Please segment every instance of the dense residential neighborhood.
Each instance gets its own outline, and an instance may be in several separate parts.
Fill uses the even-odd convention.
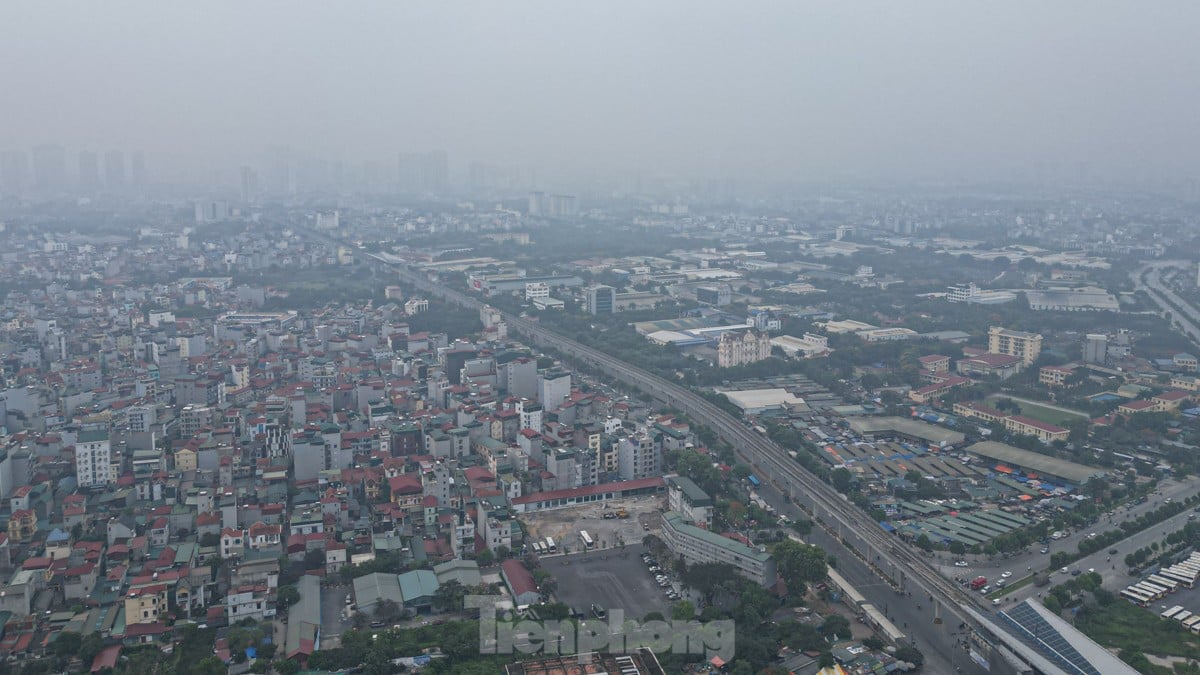
[[[1195,119],[1200,5],[897,3],[590,3],[65,2],[4,2],[0,26],[4,116],[0,120],[0,675],[1200,675],[1200,170]]]

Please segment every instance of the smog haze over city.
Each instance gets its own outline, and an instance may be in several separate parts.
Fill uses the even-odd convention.
[[[24,2],[0,2],[0,578],[0,674],[215,675],[325,673],[733,675],[902,673],[1200,675],[1200,241],[1199,8],[1194,3],[734,2]]]
[[[1194,122],[1200,54],[1191,44],[1200,9],[1186,3],[1073,2],[976,4],[951,2],[835,3],[766,2],[740,8],[733,3],[665,1],[644,3],[439,3],[371,2],[354,7],[318,2],[76,3],[13,2],[0,9],[6,110],[0,148],[48,142],[75,148],[142,148],[160,169],[199,181],[224,168],[258,160],[265,145],[290,146],[295,153],[346,163],[389,159],[395,152],[444,150],[457,160],[511,164],[581,181],[641,172],[771,183],[790,180],[1029,181],[1037,173],[1140,182],[1195,174],[1200,132]]]

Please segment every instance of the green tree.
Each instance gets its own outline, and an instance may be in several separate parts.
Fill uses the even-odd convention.
[[[850,471],[842,466],[831,471],[830,476],[832,485],[841,493],[846,493],[850,490],[852,482],[852,475]]]
[[[193,665],[190,672],[195,675],[226,675],[228,670],[225,664],[215,656],[209,656],[202,659]]]
[[[919,668],[924,664],[924,655],[915,647],[909,645],[905,645],[898,648],[895,653],[897,659],[912,663]]]
[[[464,600],[467,590],[459,581],[452,579],[441,585],[440,585],[434,594],[433,600],[434,606],[442,610],[449,611],[456,611],[462,609]]]
[[[298,590],[294,585],[288,584],[279,587],[277,591],[277,604],[279,609],[285,611],[291,606],[300,600],[300,594]]]
[[[49,650],[51,654],[58,656],[73,656],[79,653],[80,647],[82,642],[82,638],[80,634],[68,631],[62,631],[50,646]],[[90,666],[90,662],[85,664]]]
[[[694,604],[688,600],[681,600],[673,604],[671,611],[671,618],[674,620],[686,621],[695,618],[696,610]]]
[[[806,583],[818,582],[826,578],[828,574],[827,560],[824,551],[818,547],[787,539],[776,545],[773,554],[778,572],[788,586],[791,593],[798,595],[802,593]]]
[[[1061,612],[1063,608],[1061,602],[1056,595],[1048,594],[1044,599],[1043,605],[1049,610],[1054,613],[1057,614]]]
[[[96,631],[83,637],[79,644],[78,653],[79,657],[84,664],[90,665],[98,654],[102,651],[105,645],[102,637]]]
[[[827,636],[837,635],[842,638],[849,637],[850,633],[850,621],[845,617],[838,614],[829,614],[821,624],[820,631]]]
[[[393,622],[399,620],[403,614],[403,609],[396,601],[389,599],[383,599],[378,602],[375,607],[373,613],[375,617],[379,620],[387,622]]]

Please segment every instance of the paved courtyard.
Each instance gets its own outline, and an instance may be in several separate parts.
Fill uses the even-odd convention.
[[[640,621],[647,613],[658,611],[669,617],[672,601],[666,597],[665,590],[659,587],[640,558],[643,548],[639,539],[637,544],[627,545],[623,553],[615,550],[546,557],[541,559],[541,566],[557,579],[557,599],[572,608],[590,614],[589,607],[594,603],[610,611],[616,608],[624,609],[627,618]]]

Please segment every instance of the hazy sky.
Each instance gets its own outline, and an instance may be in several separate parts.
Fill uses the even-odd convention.
[[[540,172],[671,172],[694,176],[999,175],[1043,161],[1072,172],[1084,161],[1096,175],[1197,174],[1200,50],[1195,46],[1200,4],[1185,2],[800,2],[699,2],[695,0],[430,2],[55,2],[6,0],[0,4],[0,149],[24,149],[49,140],[76,149],[144,148],[155,161],[217,166],[251,160],[270,142],[343,160],[393,159],[397,150],[447,149],[456,168],[469,159],[538,166]]]

